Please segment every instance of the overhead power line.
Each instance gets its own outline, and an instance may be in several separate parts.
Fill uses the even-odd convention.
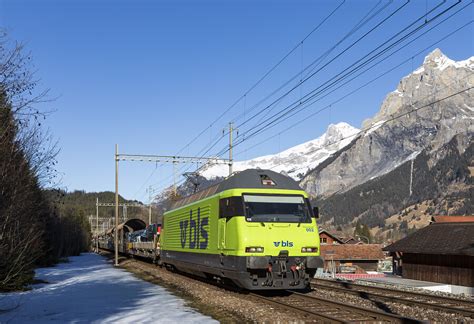
[[[334,141],[326,145],[313,150],[308,151],[307,154],[313,153],[322,148],[328,147],[329,145],[333,145],[343,141],[350,138],[354,138],[363,134],[377,127],[377,128],[388,123],[393,121],[404,117],[410,114],[425,108],[430,107],[436,104],[454,97],[474,89],[474,85],[469,87],[461,90],[450,94],[444,97],[430,102],[422,105],[400,114],[396,116],[393,116],[381,123],[372,125],[361,130],[359,133],[344,137]],[[274,166],[269,170],[272,170],[283,164],[283,163]],[[289,161],[295,160],[297,157],[290,159],[285,161],[286,164]],[[298,168],[292,170],[300,170],[304,168]],[[464,78],[471,77],[474,73]],[[445,88],[449,88],[452,86],[448,86]],[[456,81],[451,84],[457,83]]]
[[[302,105],[331,87],[335,87],[338,83],[379,57],[392,48],[437,18],[442,14],[453,8],[453,5],[433,18],[427,21],[426,20],[414,30],[394,41],[390,45],[388,43],[415,24],[416,22],[421,20],[424,16],[424,14],[402,30],[384,42],[352,64],[347,67],[342,71],[336,74],[331,78],[309,92],[304,96],[295,101],[291,104],[280,110],[276,114],[272,115],[273,120],[271,119],[265,124],[255,131],[252,127],[253,132],[247,138],[255,135],[262,129],[272,124],[281,119]],[[314,76],[317,71],[307,78]],[[383,46],[387,44],[388,44],[384,49]]]
[[[326,58],[330,53],[346,39],[383,11],[387,7],[394,1],[391,0],[384,5],[384,6],[373,13],[379,5],[382,2],[380,1],[367,12],[348,33],[339,40],[335,45],[313,61],[313,62],[296,74],[285,83],[277,89],[249,109],[249,111],[252,111],[262,103],[271,97],[294,80],[309,68],[314,67],[314,64],[320,62]],[[212,150],[227,133],[224,133],[222,137],[216,137],[209,146],[205,146],[200,152],[205,151],[202,155],[203,156]],[[341,6],[339,6],[329,15],[331,15]],[[297,45],[292,51],[296,50],[299,46]],[[234,120],[237,120],[241,117],[239,116]],[[189,170],[188,166],[185,170]],[[217,156],[221,155],[218,152]],[[315,28],[311,33],[317,29]],[[308,35],[304,40],[310,36]]]
[[[252,116],[248,118],[236,127],[240,128],[267,110],[275,104],[280,101],[287,96],[304,83],[313,77],[319,72],[321,71],[331,63],[333,62],[351,48],[360,42],[371,33],[381,26],[382,24],[386,22],[407,5],[409,2],[408,0],[394,11],[393,11],[386,17],[380,22],[370,29],[370,30],[353,42],[350,45],[340,52],[333,58],[316,71],[311,74],[271,103],[261,110]]]
[[[362,67],[373,61],[382,54],[386,52],[397,44],[406,39],[408,35],[404,35],[376,53],[369,57],[374,51],[374,50],[357,61],[360,62],[365,57],[368,57],[366,60],[354,67],[353,64],[345,69],[346,73],[342,77],[337,74],[332,78],[309,92],[301,98],[293,102],[273,115],[269,120],[258,127],[251,127],[252,131],[250,135],[246,134],[245,138],[236,143],[235,146],[239,145],[242,142],[258,134],[272,125],[285,118],[289,114],[298,108],[307,103],[318,95],[336,85],[337,83],[333,81],[336,76],[338,83],[360,69]],[[453,8],[458,3],[456,3],[429,20],[424,22],[422,26],[428,24],[445,13]],[[421,26],[419,26],[413,31],[409,32],[410,35],[419,30]],[[332,81],[328,86],[327,83],[331,81]],[[399,35],[400,32],[395,35],[393,36]],[[386,40],[383,44],[387,44]],[[380,45],[376,48],[379,49]]]
[[[412,61],[413,58],[418,56],[434,46],[472,24],[474,21],[471,21],[461,26],[455,30],[446,35],[440,39],[426,47],[394,66],[372,79],[355,89],[347,93],[346,94],[320,109],[300,119],[294,123],[288,126],[284,129],[273,135],[268,137],[261,141],[255,144],[243,151],[237,153],[233,156],[239,156],[240,154],[258,146],[282,134],[306,121],[311,118],[332,107],[336,104],[376,81],[382,77],[395,70],[408,62]],[[304,108],[305,109],[317,102],[319,99],[307,104]],[[382,61],[376,64],[380,64]],[[415,41],[416,39],[412,40]]]
[[[395,116],[393,116],[386,120],[377,124],[372,124],[371,126],[364,128],[357,134],[343,137],[343,138],[336,140],[322,147],[312,150],[308,151],[307,154],[313,153],[323,148],[342,142],[342,141],[350,138],[354,138],[371,130],[382,126],[388,123],[401,118],[425,108],[430,107],[436,104],[469,91],[473,89],[474,86],[471,86],[456,92],[449,94],[442,98],[432,101],[428,103],[399,114]],[[277,167],[282,165],[283,163],[274,166],[269,169],[274,169]],[[285,161],[285,163],[289,162],[294,160],[294,158]],[[474,73],[467,76],[472,77]],[[293,170],[300,170],[304,168],[295,169]],[[445,88],[449,88],[452,86],[448,86]],[[451,84],[456,83],[456,81]]]
[[[461,26],[455,30],[411,56],[397,65],[352,91],[348,93],[308,116],[304,117],[301,121],[303,121],[316,115],[329,108],[349,96],[377,80],[381,77],[391,72],[405,63],[410,61],[415,57],[442,41],[450,37],[473,23],[472,19],[471,21]],[[292,117],[298,113],[308,108],[325,97],[342,87],[362,74],[378,65],[390,57],[391,55],[386,57],[351,79],[342,84],[338,88],[331,91],[324,96],[310,102],[297,111],[288,116],[276,123],[258,132],[261,133],[274,127],[286,120]],[[399,51],[418,39],[450,18],[461,11],[464,7],[424,33],[397,50],[393,54]],[[291,128],[297,126],[300,122],[300,120],[278,133],[280,134]],[[251,147],[257,146],[274,137],[274,135]],[[248,140],[247,138],[241,140],[241,142]],[[240,152],[235,155],[238,156]],[[236,146],[241,143],[239,143],[234,146]]]
[[[249,135],[241,135],[240,140],[233,146],[236,146],[257,135],[261,132],[271,128],[271,126],[279,122],[287,119],[286,117],[293,112],[296,113],[289,116],[291,117],[302,110],[296,110],[305,105],[309,105],[311,100],[314,100],[317,96],[329,91],[332,93],[334,88],[346,79],[357,73],[371,63],[375,61],[380,57],[394,48],[399,44],[416,33],[427,25],[443,15],[460,3],[460,1],[451,5],[435,16],[427,20],[428,15],[432,13],[447,1],[444,1],[434,7],[430,11],[423,15],[423,17],[426,21],[417,27],[410,31],[409,30],[420,19],[416,20],[411,24],[400,31],[378,47],[368,54],[376,52],[372,56],[366,55],[348,67],[342,75],[338,78],[332,78],[327,81],[300,98],[300,101],[286,107],[272,116],[268,122],[255,129],[257,132],[252,133]],[[223,137],[217,137],[206,150],[204,154],[206,154],[212,150],[220,141]],[[335,60],[340,53],[324,64],[323,68]],[[389,45],[390,41],[405,32],[407,30],[407,33],[394,41]],[[394,11],[396,12],[405,6],[410,1],[408,1]],[[227,150],[224,149],[219,152],[218,156],[225,154]],[[309,79],[322,68],[320,68],[308,76]],[[383,22],[383,20],[375,26],[368,32],[372,31]],[[396,13],[392,12],[385,20],[391,17]],[[249,123],[248,118],[243,123]],[[380,63],[380,62],[373,65],[369,69]],[[383,46],[383,50],[377,51]],[[354,77],[348,81],[354,80],[356,78]],[[356,76],[360,76],[363,73],[360,73]],[[391,56],[387,56],[382,61],[389,57]],[[347,84],[349,82],[345,82],[343,85]]]
[[[261,77],[249,88],[233,103],[223,111],[220,115],[189,142],[183,147],[179,150],[177,154],[179,154],[185,149],[191,145],[215,124],[226,114],[259,85],[275,70],[292,54],[310,37],[343,6],[346,0],[343,0],[327,15],[302,39],[275,64]],[[203,156],[215,147],[222,138],[222,137],[212,140],[211,140],[209,148],[204,147],[197,155]],[[141,186],[140,190],[146,185],[153,175],[155,170],[154,170],[143,185]],[[200,153],[205,150],[205,153]]]
[[[300,41],[289,51],[261,77],[236,100],[221,113],[209,126],[204,129],[177,153],[178,154],[184,150],[184,149],[192,144],[199,138],[209,129],[215,124],[226,114],[259,85],[274,71],[293,53],[314,33],[331,17],[342,7],[346,0],[344,0],[335,7],[321,22],[320,22]]]

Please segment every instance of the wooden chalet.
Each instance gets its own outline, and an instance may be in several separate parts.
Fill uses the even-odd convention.
[[[474,287],[474,216],[434,216],[431,224],[400,240],[382,249],[389,252],[393,258],[394,268],[394,273],[400,275],[404,278],[462,286]]]
[[[320,243],[323,244],[344,244],[344,242],[339,238],[335,235],[326,230],[322,229],[319,232]]]
[[[335,244],[360,244],[363,243],[349,236],[346,236],[342,234],[334,232],[330,232],[324,229],[320,229],[319,231],[320,243],[323,244],[330,244],[328,245]]]

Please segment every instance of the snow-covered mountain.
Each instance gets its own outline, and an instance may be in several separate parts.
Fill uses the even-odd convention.
[[[299,181],[308,171],[313,169],[333,154],[348,145],[360,131],[360,130],[344,122],[336,124],[330,124],[325,133],[318,138],[290,148],[279,153],[260,157],[245,161],[240,161],[234,162],[234,171],[241,171],[247,169],[254,168],[269,169],[286,174]],[[213,179],[228,176],[228,165],[218,164],[205,167],[200,171],[200,175],[208,179]]]
[[[472,83],[474,66],[474,57],[458,62],[451,60],[437,48],[425,58],[423,65],[401,80],[396,90],[388,94],[377,114],[363,123],[364,132],[344,122],[329,125],[327,132],[315,139],[288,149],[276,154],[258,157],[250,160],[234,162],[234,172],[252,168],[271,169],[288,175],[297,180],[302,180],[302,186],[312,194],[321,195],[329,195],[335,192],[343,191],[392,171],[400,165],[415,158],[429,145],[434,149],[445,144],[462,129],[472,129],[473,108],[470,94],[466,93],[436,105],[434,110],[423,110],[407,115],[406,119],[387,123],[394,116],[433,100],[441,98],[457,89]],[[200,175],[209,180],[228,176],[228,165],[219,164],[207,166],[200,170]],[[323,169],[320,164],[327,160]]]
[[[423,65],[402,79],[396,89],[387,95],[383,103],[379,112],[372,118],[364,121],[363,128],[376,124],[381,125],[395,113],[400,113],[402,109],[408,110],[413,105],[418,104],[423,100],[433,100],[441,98],[440,94],[451,93],[455,89],[463,85],[470,84],[473,78],[472,73],[474,70],[474,56],[462,61],[456,61],[452,60],[442,53],[440,49],[434,49],[424,60]],[[460,105],[457,117],[464,119],[470,119],[474,111],[474,107],[467,102]],[[463,95],[469,97],[469,93]],[[371,131],[375,131],[375,126]]]
[[[289,175],[299,181],[300,186],[312,197],[314,204],[320,207],[321,219],[334,225],[343,225],[358,220],[372,227],[384,228],[386,219],[412,206],[415,210],[422,204],[430,207],[422,212],[428,215],[446,213],[446,201],[450,202],[452,212],[459,215],[472,214],[474,207],[474,103],[474,91],[467,91],[474,83],[474,56],[462,61],[452,61],[437,48],[427,56],[420,67],[400,80],[395,90],[387,94],[377,114],[363,123],[361,130],[344,123],[329,126],[326,132],[318,138],[296,146],[279,153],[234,163],[234,170],[239,171],[249,168],[271,169]],[[200,190],[228,175],[228,165],[209,165],[200,170]],[[193,192],[196,187],[188,181],[178,188],[178,195],[184,196]],[[170,194],[164,194],[162,200],[169,203]]]
[[[390,172],[407,161],[414,159],[423,152],[430,157],[431,165],[435,165],[442,154],[437,151],[459,134],[467,139],[459,142],[459,151],[464,150],[472,139],[474,132],[474,95],[472,91],[467,91],[474,83],[474,57],[456,62],[450,59],[437,48],[425,58],[423,65],[402,79],[395,90],[387,95],[381,106],[380,111],[372,118],[363,123],[363,130],[343,152],[337,152],[330,162],[314,169],[305,175],[300,184],[306,191],[315,196],[327,197],[335,193],[341,193]],[[401,115],[404,118],[394,118]]]

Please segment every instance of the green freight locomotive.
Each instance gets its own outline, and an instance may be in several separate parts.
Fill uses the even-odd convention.
[[[164,214],[160,242],[161,246],[160,263],[184,272],[206,277],[230,280],[239,287],[251,290],[278,289],[301,289],[306,288],[317,269],[324,265],[319,253],[319,238],[316,220],[317,216],[317,209],[311,209],[308,196],[293,179],[272,171],[256,169],[251,169],[236,174],[217,184],[178,201],[171,207],[174,208]]]

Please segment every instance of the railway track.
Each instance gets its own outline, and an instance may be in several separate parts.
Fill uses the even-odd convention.
[[[278,295],[271,296],[255,293],[251,293],[245,292],[245,294],[259,300],[264,303],[273,305],[277,308],[284,308],[302,316],[306,320],[314,320],[318,322],[329,323],[359,323],[363,322],[382,323],[422,323],[418,320],[376,310],[368,309],[348,304],[341,303],[292,291],[284,291],[285,295],[280,292],[265,292]],[[198,277],[191,276],[187,273],[182,275],[194,279],[216,286],[216,282]],[[224,287],[225,289],[242,293],[241,289],[240,291],[231,286],[219,285],[219,287]],[[155,274],[143,269],[143,273],[153,277]],[[139,261],[144,263],[146,261]]]
[[[360,307],[349,304],[345,304],[335,301],[291,291],[284,291],[285,295],[280,294],[267,296],[268,292],[262,294],[245,292],[246,295],[259,300],[264,303],[272,305],[276,308],[281,308],[289,310],[301,316],[294,319],[313,320],[317,322],[330,323],[360,323],[364,322],[373,323],[422,323],[422,321],[392,313]],[[327,289],[340,290],[347,293],[357,294],[361,296],[379,296],[379,294],[371,294],[350,288],[338,287],[339,285],[350,286],[348,285],[360,286],[366,288],[367,286],[323,280],[316,280],[311,283],[314,287],[318,281],[320,287]],[[234,287],[221,284],[217,285],[215,281],[188,275],[190,274],[181,274],[187,277],[193,279],[240,293],[243,292]],[[380,296],[383,298],[402,303],[404,301],[395,296]],[[144,274],[154,277],[155,275],[151,272],[143,270]],[[454,300],[457,302],[463,302],[463,300]],[[135,260],[144,263],[150,262]],[[426,295],[430,297],[436,297],[438,296]],[[446,312],[446,306],[442,309]],[[474,314],[471,310],[469,314]]]
[[[283,308],[292,311],[293,313],[301,315],[304,320],[314,320],[318,322],[329,323],[360,323],[364,322],[371,323],[421,323],[420,321],[398,315],[341,303],[292,291],[283,291],[284,295],[280,292],[249,293],[248,291],[236,290],[235,287],[223,285],[216,285],[215,281],[188,275],[190,274],[181,274],[186,277],[200,281],[214,286],[219,287],[252,297],[264,303],[273,305],[276,308]],[[151,272],[146,270],[142,270],[143,273],[151,277],[156,276]],[[263,295],[268,293],[272,294],[272,296]],[[146,261],[138,261],[142,263],[146,263]],[[301,319],[300,316],[295,319]]]
[[[312,287],[316,289],[329,289],[360,296],[366,298],[390,301],[405,304],[411,306],[417,306],[449,313],[455,313],[467,317],[474,318],[474,302],[470,301],[415,292],[405,291],[381,287],[367,286],[359,284],[321,279],[314,279],[311,283]]]
[[[400,316],[396,314],[387,313],[375,310],[363,308],[349,304],[345,304],[321,298],[290,291],[287,291],[287,295],[268,296],[252,293],[249,295],[273,306],[287,309],[304,316],[304,320],[314,320],[325,323],[358,323],[362,322],[391,323],[421,323],[420,321],[413,319]]]

